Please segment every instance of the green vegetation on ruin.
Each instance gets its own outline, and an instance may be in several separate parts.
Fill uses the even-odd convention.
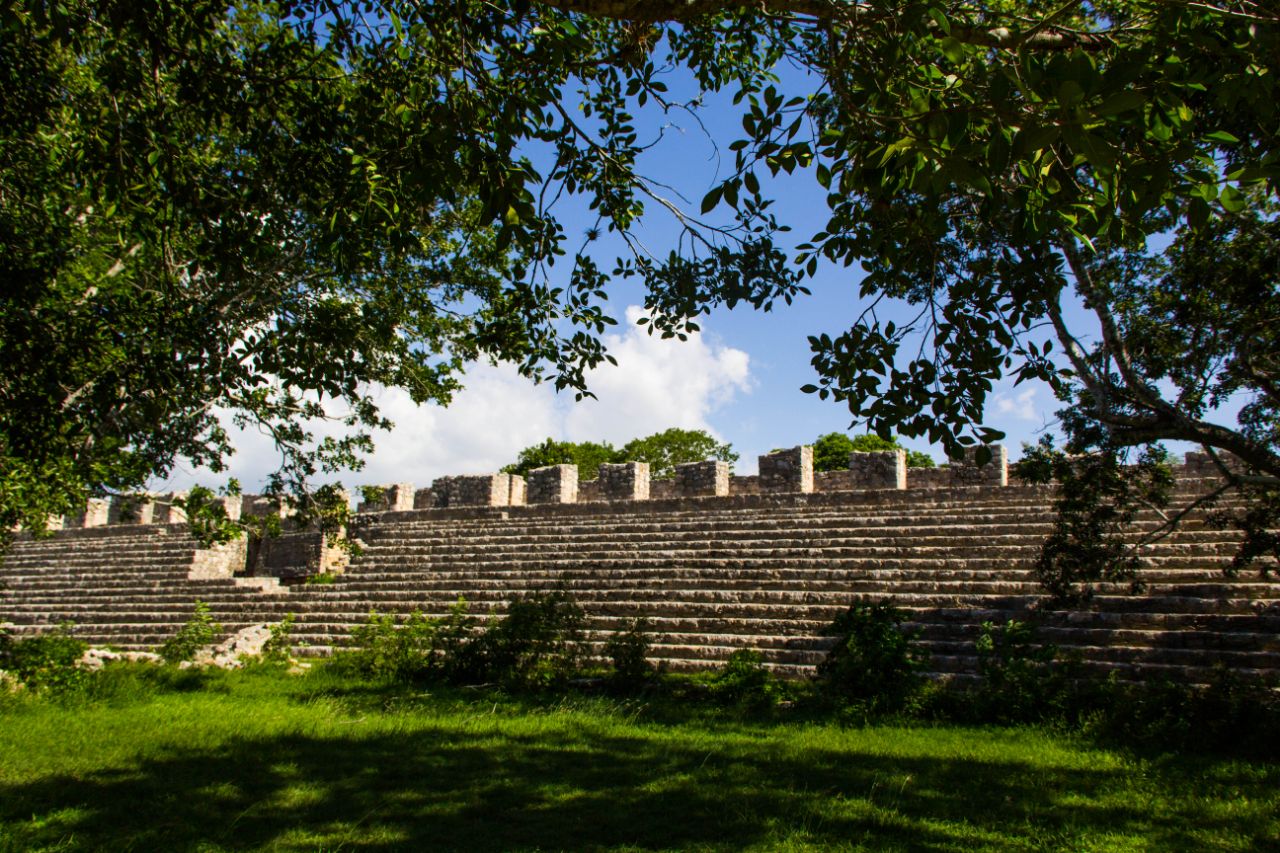
[[[497,691],[417,688],[357,678],[324,666],[302,677],[264,666],[233,673],[127,666],[109,669],[78,697],[22,693],[0,697],[0,850],[334,850],[339,849],[858,850],[1258,850],[1280,840],[1280,765],[1246,761],[1130,752],[1044,729],[886,724],[858,728],[812,719],[792,708],[754,711],[658,698],[622,699],[585,691],[517,697]]]

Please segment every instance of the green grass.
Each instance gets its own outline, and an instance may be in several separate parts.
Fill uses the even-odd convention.
[[[11,698],[0,707],[0,850],[735,850],[1280,850],[1280,766],[1204,757],[1135,756],[1036,729],[895,726],[849,729],[812,722],[738,718],[732,713],[587,697],[522,701],[480,691],[419,692],[339,679],[326,671],[293,678],[272,672],[141,676],[126,670],[86,703]]]

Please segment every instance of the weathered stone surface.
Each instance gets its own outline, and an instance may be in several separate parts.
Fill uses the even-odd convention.
[[[350,563],[350,554],[348,550],[334,545],[332,540],[315,529],[283,533],[275,537],[266,537],[254,542],[249,569],[253,575],[287,580],[325,573],[341,573]],[[234,558],[229,556],[226,563],[228,567],[234,565]],[[214,577],[230,577],[225,574]]]
[[[195,552],[188,576],[192,579],[205,579],[228,578],[246,569],[247,551],[247,539],[243,536],[235,540],[202,548],[198,548]]]
[[[115,495],[109,501],[107,524],[147,524],[152,523],[153,505],[151,496],[143,494]]]
[[[77,665],[90,670],[98,670],[108,663],[119,661],[138,662],[149,662],[158,663],[162,661],[161,656],[155,653],[142,651],[116,651],[103,648],[93,647],[87,649],[78,662]]]
[[[613,464],[606,463],[600,465],[598,479],[603,499],[612,501],[621,500],[633,501],[649,499],[649,464],[644,462],[626,462]]]
[[[974,485],[979,486],[1008,486],[1008,464],[1006,448],[1002,445],[988,445],[992,458],[987,464],[980,466],[976,463],[977,448],[968,448],[962,458],[952,460],[949,469],[951,473],[951,485],[956,486]]]
[[[110,500],[101,498],[90,498],[84,511],[72,517],[68,521],[67,527],[80,528],[93,528],[107,525],[110,511]]]
[[[516,506],[525,505],[527,500],[527,485],[525,480],[522,476],[516,475],[506,475],[509,477],[510,491],[509,505]]]
[[[936,489],[949,488],[953,485],[952,472],[949,465],[932,468],[910,468],[907,473],[907,489]]]
[[[186,497],[187,493],[183,491],[158,496],[153,500],[152,523],[159,524],[175,524],[187,522],[185,510],[175,502]]]
[[[809,493],[814,490],[813,453],[811,446],[800,446],[787,450],[782,450],[759,457],[759,480],[761,493],[786,493],[790,492]]]
[[[578,502],[578,470],[576,465],[565,464],[540,468],[530,471],[526,479],[527,487],[526,499],[528,504],[570,504]]]
[[[272,515],[284,516],[287,512],[273,497],[262,495],[243,495],[241,501],[241,515],[251,515],[261,517]]]
[[[680,495],[688,497],[699,496],[728,496],[730,489],[730,471],[728,463],[720,460],[709,460],[700,462],[682,464],[675,467],[675,480]]]
[[[271,625],[260,623],[242,629],[219,644],[208,646],[198,650],[192,661],[183,663],[183,667],[217,667],[227,669],[243,668],[245,658],[253,658],[261,656],[264,647],[271,637]]]
[[[428,509],[434,507],[434,497],[433,490],[429,487],[425,488],[419,489],[414,493],[413,509]]]
[[[437,478],[432,485],[433,507],[444,508],[475,506],[506,506],[510,504],[511,488],[510,475],[503,473],[481,475],[462,475]]]
[[[907,485],[906,451],[902,449],[870,452],[854,452],[850,453],[849,471],[851,487],[855,489],[905,489]]]

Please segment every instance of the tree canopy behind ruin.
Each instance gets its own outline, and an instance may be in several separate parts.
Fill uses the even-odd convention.
[[[676,465],[713,459],[734,463],[739,457],[730,443],[721,442],[704,430],[669,428],[650,435],[632,439],[618,449],[608,442],[579,442],[557,441],[548,437],[544,442],[524,448],[519,452],[517,461],[501,468],[505,472],[523,475],[536,468],[561,464],[572,464],[578,467],[580,477],[585,480],[594,479],[600,465],[630,462],[644,462],[650,466],[650,476],[656,479],[673,478]]]
[[[316,3],[82,2],[10,5],[0,12],[0,275],[6,280],[0,365],[0,522],[36,524],[94,491],[130,488],[184,460],[217,468],[228,452],[225,419],[265,429],[285,453],[276,491],[353,461],[381,417],[368,393],[371,383],[406,387],[417,401],[447,403],[467,362],[493,356],[583,394],[585,371],[602,362],[608,288],[629,278],[643,282],[649,325],[660,335],[687,335],[716,306],[764,308],[799,296],[821,261],[866,271],[857,286],[870,307],[841,332],[811,337],[816,381],[805,389],[840,402],[875,434],[925,436],[949,452],[1001,437],[981,421],[992,383],[1007,376],[1048,381],[1063,400],[1070,450],[1112,453],[1177,438],[1236,455],[1255,477],[1277,477],[1276,234],[1278,12],[1254,0],[1107,0],[1092,3],[772,0],[746,8],[711,2]],[[742,116],[729,176],[689,210],[638,170],[652,133],[633,118],[646,103],[685,116],[699,104],[673,102],[667,79],[681,75],[734,95]],[[830,222],[792,254],[784,249],[761,177],[790,175],[826,188]],[[644,247],[633,234],[642,215],[674,215],[682,231],[677,246]],[[566,233],[556,205],[577,194],[600,218],[586,236]],[[785,61],[816,72],[813,92],[781,91],[772,70]],[[353,431],[309,450],[307,421],[336,414]],[[891,296],[917,306],[914,322],[880,322],[874,304]],[[593,238],[608,230],[628,246],[622,258],[599,256]],[[1081,301],[1092,314],[1092,329],[1070,328],[1063,308]],[[1237,423],[1224,422],[1213,409],[1229,397],[1245,402]],[[547,155],[540,171],[527,155],[535,146]]]

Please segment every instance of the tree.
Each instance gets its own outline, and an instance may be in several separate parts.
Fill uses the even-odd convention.
[[[853,452],[870,452],[903,449],[897,439],[885,440],[874,434],[859,435],[851,439],[846,433],[832,432],[818,437],[813,443],[813,462],[815,471],[846,470],[849,465],[849,454]],[[934,459],[926,453],[908,450],[906,459],[908,467],[929,468],[935,467]]]
[[[688,430],[677,428],[671,428],[645,437],[631,440],[620,449],[618,456],[620,461],[630,461],[645,462],[649,464],[651,477],[657,479],[668,479],[674,476],[677,465],[714,459],[734,463],[739,457],[729,443],[721,443],[704,430]]]
[[[810,338],[817,380],[805,389],[839,402],[880,438],[926,436],[950,453],[1001,437],[981,422],[988,393],[1002,377],[1046,380],[1063,401],[1069,451],[1116,455],[1174,438],[1240,459],[1222,470],[1238,484],[1273,487],[1280,475],[1277,441],[1274,243],[1280,12],[1257,0],[1112,0],[1072,3],[941,0],[770,0],[745,7],[707,0],[406,3],[147,4],[83,0],[7,7],[1,14],[0,222],[6,295],[0,401],[3,432],[0,523],[33,522],[92,491],[129,487],[183,459],[218,464],[227,450],[217,411],[267,428],[286,452],[279,488],[351,457],[368,442],[356,434],[308,456],[301,418],[325,416],[325,401],[342,401],[353,426],[380,424],[367,383],[403,385],[420,401],[446,401],[468,360],[498,357],[583,394],[585,371],[600,362],[608,283],[639,278],[654,333],[686,336],[714,306],[762,308],[800,296],[821,261],[862,268],[867,310],[844,330]],[[670,99],[665,72],[690,73],[705,91],[732,90],[741,105],[743,138],[731,143],[732,169],[692,212],[638,170],[646,142],[634,114],[648,104],[674,117],[699,106]],[[759,177],[809,172],[828,193],[829,223],[791,254]],[[676,216],[682,236],[669,254],[651,253],[632,233],[648,207]],[[555,217],[557,200],[579,194],[601,219],[579,242]],[[1195,322],[1240,318],[1208,360],[1185,348]],[[1221,250],[1254,275],[1252,293],[1187,259]],[[784,60],[812,70],[818,85],[793,97],[771,75]],[[884,298],[904,299],[920,311],[909,323],[880,322],[875,307]],[[598,259],[593,240],[604,229],[623,238],[625,257]],[[1214,415],[1213,405],[1231,395],[1247,401],[1235,424]],[[1142,332],[1168,316],[1184,323],[1171,338]],[[1213,296],[1197,301],[1180,284],[1203,279]],[[1090,312],[1092,328],[1069,324],[1075,303]],[[703,219],[718,208],[730,225]]]
[[[633,439],[617,450],[609,442],[559,442],[549,438],[541,444],[528,447],[520,451],[517,462],[504,467],[505,472],[524,475],[535,468],[558,464],[576,464],[583,479],[593,479],[600,464],[636,461],[650,464],[650,477],[661,479],[673,477],[675,465],[712,459],[734,462],[739,458],[729,443],[721,443],[704,430],[689,430],[672,428],[641,438]]]
[[[515,463],[505,466],[501,470],[505,472],[525,476],[533,469],[554,465],[565,464],[576,464],[581,479],[594,479],[600,465],[619,461],[619,451],[607,442],[561,442],[548,438],[543,443],[522,449]]]

